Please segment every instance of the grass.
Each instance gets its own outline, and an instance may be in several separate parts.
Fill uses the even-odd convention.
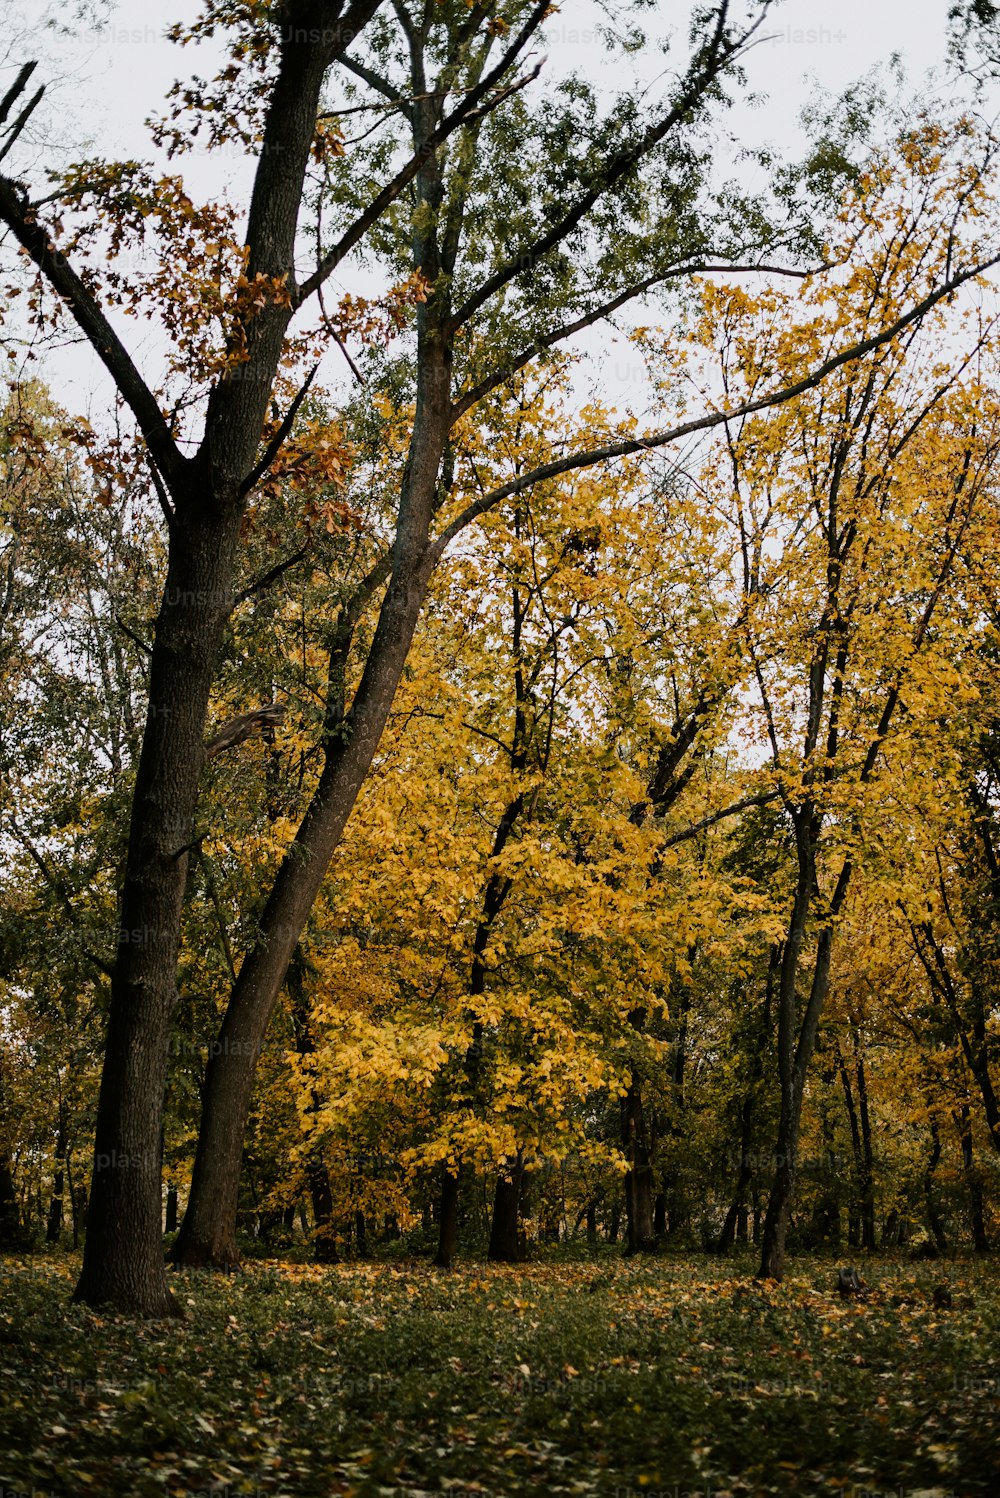
[[[423,1266],[354,1265],[331,1269],[259,1263],[233,1279],[177,1274],[175,1284],[188,1313],[183,1323],[138,1324],[66,1304],[77,1266],[70,1260],[8,1260],[0,1264],[0,1496],[76,1498],[80,1495],[298,1495],[355,1494],[606,1495],[610,1498],[735,1494],[974,1495],[1000,1492],[1000,1285],[992,1264],[875,1262],[865,1271],[873,1291],[867,1302],[840,1300],[830,1262],[797,1261],[783,1286],[764,1289],[749,1278],[749,1265],[663,1258],[645,1262],[610,1259],[508,1270],[474,1265],[443,1276]]]

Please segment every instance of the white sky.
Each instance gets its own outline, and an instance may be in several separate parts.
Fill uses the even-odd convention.
[[[91,152],[108,157],[151,157],[153,151],[143,124],[147,115],[160,111],[170,82],[195,70],[211,76],[214,60],[201,49],[180,49],[162,39],[170,22],[192,18],[200,8],[190,0],[172,4],[126,0],[108,5],[99,25],[66,42],[43,25],[50,6],[38,0],[9,0],[8,57],[12,66],[37,55],[40,79],[49,85],[45,140],[39,144],[35,189],[41,187],[45,164],[60,164]],[[768,142],[791,151],[799,137],[798,112],[823,89],[835,95],[896,50],[902,55],[911,93],[919,89],[928,69],[944,65],[947,0],[783,0],[747,60],[748,86],[760,99],[756,105],[739,104],[724,120],[732,139],[727,155],[741,142],[754,145]],[[668,58],[651,50],[628,79],[610,64],[594,29],[600,15],[591,0],[566,0],[546,30],[547,77],[579,67],[600,87],[614,92],[636,80],[655,91],[657,75],[685,54],[689,0],[663,0],[643,21],[652,36],[673,30],[678,45]],[[90,391],[100,400],[106,387],[96,361],[84,350],[67,349],[49,357],[44,371],[58,400],[76,409],[85,409]],[[195,155],[178,164],[195,196],[217,194],[224,178],[243,200],[252,165],[236,154],[209,162]],[[135,323],[126,326],[129,345],[155,381],[156,347]]]

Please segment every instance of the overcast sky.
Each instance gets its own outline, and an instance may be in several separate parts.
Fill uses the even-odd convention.
[[[197,3],[127,0],[112,5],[96,0],[98,25],[83,23],[74,39],[59,39],[43,23],[49,8],[37,0],[12,0],[8,58],[11,66],[37,55],[40,77],[50,88],[44,139],[37,143],[35,186],[41,186],[42,169],[92,152],[108,157],[148,157],[153,153],[143,121],[160,110],[171,81],[195,71],[211,76],[214,60],[201,49],[180,49],[163,39],[170,22],[191,19],[199,10]],[[748,85],[760,98],[754,107],[742,102],[725,117],[725,128],[737,142],[794,150],[801,108],[823,90],[835,94],[897,51],[908,74],[908,93],[923,88],[928,70],[945,64],[947,0],[782,0],[747,59]],[[643,21],[652,36],[673,31],[677,43],[668,57],[651,48],[627,79],[608,59],[596,31],[601,11],[589,0],[567,0],[546,28],[547,77],[578,67],[609,94],[629,85],[648,88],[653,96],[666,69],[678,66],[684,55],[690,4],[666,0]],[[235,153],[212,162],[195,156],[178,163],[196,196],[218,193],[224,179],[242,201],[252,165]],[[101,384],[93,359],[82,352],[65,351],[46,371],[64,402],[78,405],[83,391]],[[132,325],[133,347],[155,365],[155,352]],[[74,403],[67,386],[79,393]]]
[[[782,0],[761,32],[763,39],[747,62],[751,85],[768,96],[765,104],[744,122],[755,135],[781,141],[793,130],[799,110],[819,86],[836,92],[895,51],[900,53],[914,83],[945,59],[946,0]],[[171,80],[195,64],[196,51],[183,51],[163,40],[163,33],[172,21],[192,18],[200,8],[189,0],[172,3],[126,0],[107,6],[107,16],[95,30],[83,26],[76,41],[59,43],[36,24],[48,11],[38,0],[14,0],[14,11],[23,14],[28,41],[33,31],[39,54],[62,62],[74,79],[59,99],[65,125],[74,120],[84,132],[113,149],[134,150],[143,142],[142,121],[162,97]],[[611,90],[627,81],[606,60],[595,30],[601,14],[591,0],[567,0],[546,27],[550,69],[572,64],[584,67],[593,79]],[[645,21],[651,35],[673,31],[684,42],[691,4],[663,0]]]

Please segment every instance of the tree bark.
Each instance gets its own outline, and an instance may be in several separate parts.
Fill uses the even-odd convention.
[[[75,1298],[96,1305],[111,1301],[121,1311],[153,1315],[171,1314],[176,1308],[165,1282],[162,1251],[161,1190],[163,1103],[170,1024],[176,1001],[176,967],[188,855],[194,839],[194,811],[203,756],[203,727],[226,619],[239,529],[238,511],[218,513],[207,504],[208,515],[176,521],[171,559],[150,662],[150,691],[146,728],[136,779],[106,1047],[96,1125],[94,1162],[84,1260]]]
[[[754,1104],[757,1090],[763,1076],[765,1050],[771,1034],[774,987],[779,974],[783,948],[780,942],[771,944],[761,1013],[760,1030],[754,1050],[750,1077],[741,1102],[740,1115],[740,1150],[738,1175],[732,1201],[716,1245],[716,1251],[721,1254],[728,1252],[740,1235],[745,1241],[747,1234],[747,1217],[746,1200],[753,1174],[751,1163],[754,1132]]]
[[[61,1236],[64,1218],[64,1163],[66,1148],[66,1125],[64,1104],[60,1099],[60,1115],[55,1157],[57,1162],[54,1179],[46,1232],[46,1241],[50,1244],[57,1244]]]
[[[0,1248],[15,1249],[21,1247],[21,1236],[20,1217],[9,1154],[4,1153],[0,1158]]]
[[[188,1206],[171,1258],[177,1263],[225,1268],[238,1263],[235,1228],[242,1146],[257,1062],[272,1013],[290,961],[377,748],[407,656],[433,566],[426,540],[435,498],[438,471],[450,422],[445,360],[428,356],[422,368],[412,448],[400,506],[401,522],[394,554],[393,572],[357,694],[344,722],[330,733],[319,783],[294,842],[281,866],[259,922],[261,937],[242,963],[206,1072],[201,1124]]]
[[[936,1119],[931,1118],[932,1151],[923,1175],[923,1189],[927,1221],[938,1250],[944,1252],[947,1248],[947,1238],[943,1223],[933,1198],[933,1180],[942,1152],[940,1132]]]

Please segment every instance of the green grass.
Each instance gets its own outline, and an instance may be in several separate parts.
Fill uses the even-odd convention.
[[[330,1269],[258,1264],[230,1280],[190,1274],[173,1278],[188,1314],[182,1323],[140,1324],[67,1305],[76,1265],[68,1260],[6,1261],[0,1265],[0,1496],[161,1495],[288,1495],[440,1493],[654,1495],[713,1494],[975,1495],[1000,1493],[1000,1285],[989,1263],[874,1264],[865,1271],[875,1292],[867,1303],[840,1301],[831,1264],[798,1260],[784,1285],[765,1290],[749,1279],[747,1266],[664,1258],[646,1262],[612,1260],[508,1270],[473,1265],[444,1277],[423,1266],[352,1266]],[[934,1289],[946,1284],[952,1307],[934,1305]]]

